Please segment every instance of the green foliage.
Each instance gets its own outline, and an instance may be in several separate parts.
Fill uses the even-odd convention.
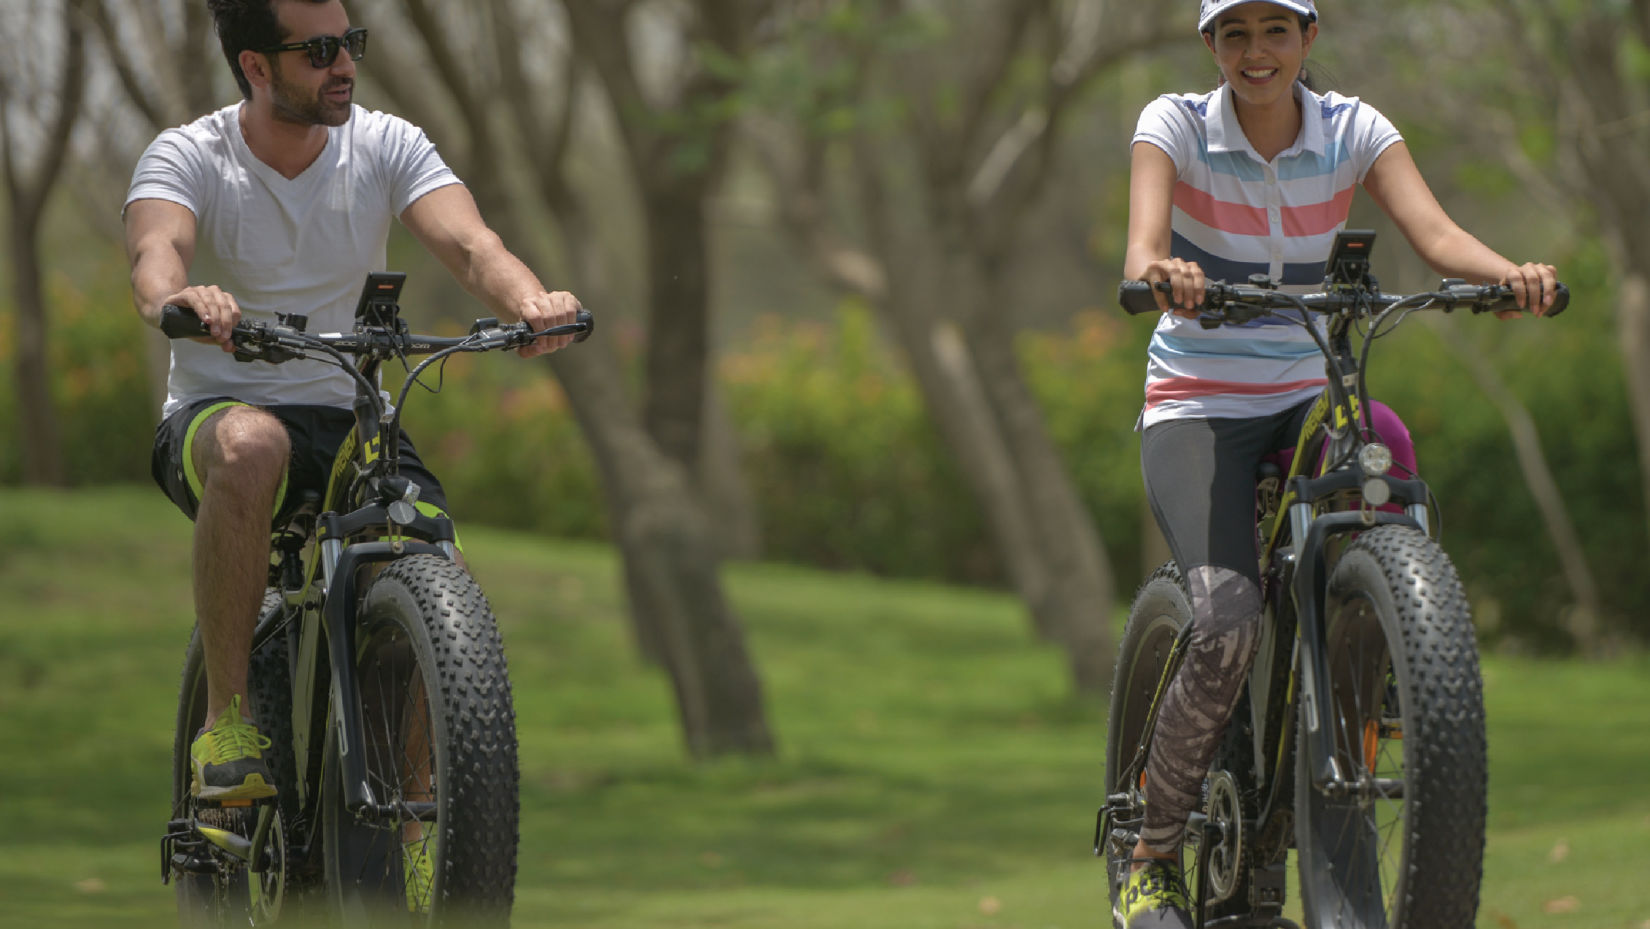
[[[935,577],[986,582],[1000,576],[977,514],[926,415],[915,387],[879,349],[868,311],[854,306],[841,312],[835,333],[815,325],[784,327],[772,319],[760,326],[750,348],[730,355],[722,364],[724,388],[731,413],[742,434],[748,474],[759,498],[764,542],[771,556],[805,563],[899,575]]]
[[[1138,435],[1132,429],[1143,402],[1146,345],[1151,331],[1151,324],[1100,311],[1088,311],[1075,318],[1071,330],[1023,335],[1020,346],[1021,365],[1044,409],[1050,433],[1064,453],[1081,496],[1101,529],[1123,597],[1132,592],[1134,582],[1156,566],[1141,563],[1141,551],[1146,510],[1140,467]]]
[[[110,268],[103,273],[88,275],[82,284],[60,273],[49,276],[46,283],[48,309],[46,322],[52,389],[66,469],[72,483],[85,484],[146,479],[155,417],[146,378],[147,362],[143,354],[150,334],[132,308],[123,273]],[[9,306],[0,315],[0,379],[8,399],[0,410],[0,483],[14,483],[21,478],[23,446],[17,404],[15,315]]]

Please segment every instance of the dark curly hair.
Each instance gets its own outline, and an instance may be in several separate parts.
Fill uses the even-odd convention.
[[[251,86],[238,62],[241,51],[265,49],[282,43],[287,37],[282,32],[275,10],[275,4],[281,0],[207,0],[207,6],[212,16],[221,47],[234,77],[245,98],[251,100]],[[332,0],[307,0],[318,4]]]

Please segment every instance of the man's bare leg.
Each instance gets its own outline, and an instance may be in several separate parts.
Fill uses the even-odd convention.
[[[232,406],[212,416],[196,430],[191,459],[203,485],[195,524],[193,558],[194,600],[204,653],[208,686],[206,726],[210,727],[234,696],[241,695],[245,707],[251,639],[268,577],[270,526],[276,494],[288,464],[290,442],[284,427],[274,416],[249,406]]]

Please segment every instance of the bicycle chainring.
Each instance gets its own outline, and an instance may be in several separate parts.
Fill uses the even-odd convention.
[[[1227,770],[1216,770],[1209,775],[1205,811],[1211,844],[1206,855],[1207,905],[1229,900],[1242,884],[1243,870],[1246,866],[1244,858],[1244,812],[1240,788],[1236,778]]]

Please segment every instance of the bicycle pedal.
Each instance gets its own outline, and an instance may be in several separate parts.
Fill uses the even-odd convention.
[[[204,850],[205,843],[189,820],[171,820],[167,825],[167,831],[161,839],[161,873],[163,885],[169,884],[173,872],[182,871],[193,873],[213,873],[217,867],[208,859],[200,857],[199,853]]]

